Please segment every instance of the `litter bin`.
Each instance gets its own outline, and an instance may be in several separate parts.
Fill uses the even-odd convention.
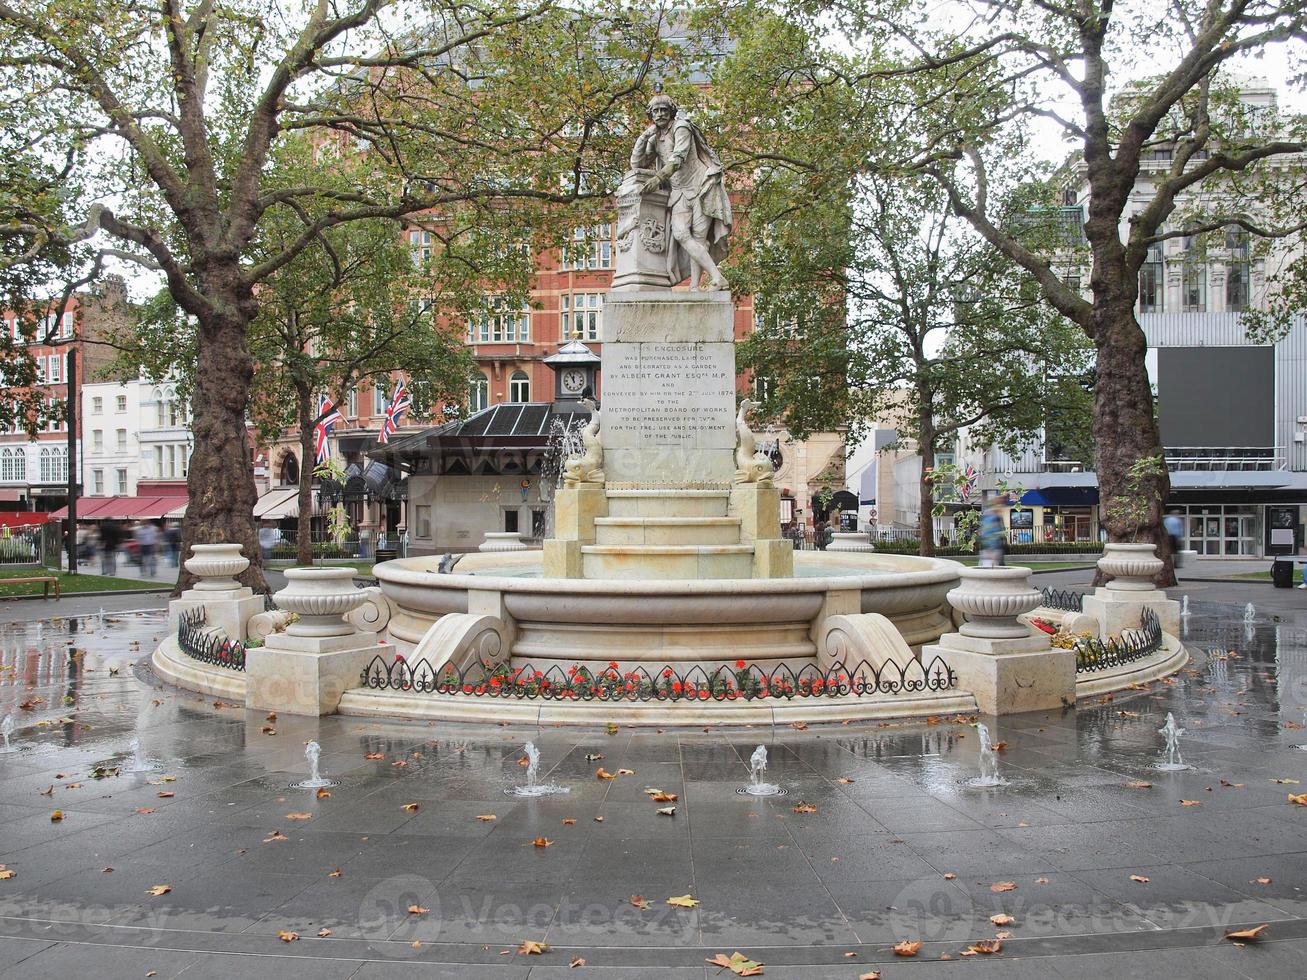
[[[1292,587],[1293,571],[1293,563],[1281,560],[1277,560],[1272,563],[1271,574],[1273,587],[1286,589]]]
[[[379,564],[386,561],[395,560],[398,556],[398,550],[394,548],[377,548],[375,551],[375,562]]]

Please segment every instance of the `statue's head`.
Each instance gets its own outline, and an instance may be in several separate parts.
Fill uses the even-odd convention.
[[[677,116],[678,106],[672,98],[664,93],[657,93],[649,102],[647,106],[647,112],[650,119],[657,125],[664,126],[668,124]]]

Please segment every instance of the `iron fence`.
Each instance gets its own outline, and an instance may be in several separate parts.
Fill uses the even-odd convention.
[[[954,688],[958,677],[938,655],[927,665],[914,658],[904,666],[889,658],[879,668],[863,660],[851,668],[837,663],[825,671],[809,663],[797,669],[783,663],[770,668],[742,661],[708,670],[696,664],[687,670],[669,665],[651,671],[642,667],[622,672],[615,662],[597,672],[577,666],[565,671],[556,664],[541,672],[528,663],[517,667],[475,664],[461,669],[451,662],[435,668],[426,658],[411,663],[400,655],[389,661],[378,654],[362,672],[361,685],[373,689],[436,694],[561,701],[651,702],[761,700],[940,692]]]
[[[59,541],[57,524],[53,529],[53,534],[46,530],[46,526],[36,525],[11,528],[5,528],[0,538],[0,565],[32,565],[41,564],[47,554],[53,555],[56,566],[59,558],[58,549]],[[53,541],[53,545],[47,548],[47,537]]]
[[[233,640],[217,632],[205,630],[205,611],[203,606],[181,611],[178,621],[178,644],[183,653],[192,658],[202,662],[237,671],[245,671],[246,647],[240,640]]]
[[[1047,608],[1068,611],[1078,612],[1083,611],[1084,594],[1078,591],[1050,588],[1041,588],[1043,598],[1042,605]]]
[[[1162,647],[1163,633],[1158,618],[1151,610],[1145,609],[1140,629],[1132,630],[1129,637],[1110,638],[1106,640],[1088,639],[1078,641],[1074,647],[1077,673],[1095,672],[1120,667],[1148,656]]]

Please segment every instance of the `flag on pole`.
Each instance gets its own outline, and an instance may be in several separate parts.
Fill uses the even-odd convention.
[[[320,401],[319,414],[319,420],[315,427],[315,442],[316,464],[320,465],[330,458],[331,452],[328,436],[334,427],[344,421],[344,417],[333,404],[327,396],[323,395]]]
[[[387,407],[385,416],[378,439],[379,444],[387,444],[389,439],[397,433],[400,418],[411,406],[412,401],[404,378],[400,378],[397,382],[393,395]]]

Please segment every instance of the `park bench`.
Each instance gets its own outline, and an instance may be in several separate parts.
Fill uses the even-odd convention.
[[[21,577],[0,579],[0,585],[21,584],[35,584],[39,583],[43,585],[43,598],[48,600],[50,585],[54,586],[56,600],[60,598],[60,580],[55,576],[32,576],[28,577]]]

